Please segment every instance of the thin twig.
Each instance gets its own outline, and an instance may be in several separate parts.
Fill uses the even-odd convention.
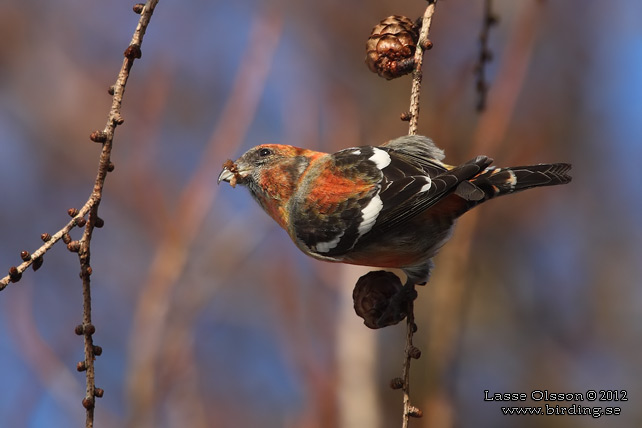
[[[413,76],[410,103],[410,108],[409,135],[416,135],[418,127],[419,103],[422,75],[423,51],[431,46],[430,40],[428,39],[429,31],[437,0],[428,0],[428,5],[424,13],[416,50],[415,51]]]
[[[428,5],[422,18],[422,23],[419,35],[417,48],[415,52],[412,85],[410,103],[410,110],[409,135],[416,135],[418,128],[419,103],[422,77],[422,72],[423,56],[424,50],[429,49],[432,45],[428,37],[433,14],[435,10],[437,0],[428,0]],[[418,349],[413,346],[413,335],[416,330],[416,326],[414,322],[414,303],[411,298],[408,304],[407,315],[406,343],[404,351],[404,360],[402,372],[403,409],[402,422],[402,428],[407,428],[410,417],[420,417],[423,413],[411,404],[410,397],[410,366],[412,358],[418,358]],[[414,291],[414,284],[407,284]]]
[[[404,351],[404,361],[402,373],[403,384],[402,388],[403,394],[403,409],[402,428],[407,428],[408,426],[410,416],[420,416],[420,411],[412,406],[410,399],[410,367],[412,350],[415,349],[412,341],[416,326],[414,322],[414,303],[412,300],[408,303],[407,326],[406,343]]]
[[[10,271],[12,273],[0,279],[0,291],[4,290],[10,282],[18,282],[12,277],[20,277],[24,271],[43,255],[58,241],[73,228],[76,227],[76,218],[81,218],[85,216],[93,204],[90,199],[79,211],[79,214],[70,221],[61,229],[53,235],[47,237],[45,243],[31,254],[30,258],[17,266],[13,266]],[[43,240],[45,240],[44,235],[43,233]]]

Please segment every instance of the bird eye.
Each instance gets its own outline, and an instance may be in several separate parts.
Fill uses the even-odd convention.
[[[265,157],[271,154],[273,152],[270,149],[266,148],[262,148],[259,152],[259,156],[261,157]]]

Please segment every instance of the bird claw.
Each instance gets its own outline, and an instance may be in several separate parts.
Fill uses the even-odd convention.
[[[418,296],[417,292],[412,285],[407,283],[389,299],[387,306],[380,317],[376,321],[377,328],[381,328],[390,325],[396,324],[405,319],[408,313],[408,309],[409,303],[413,302]]]

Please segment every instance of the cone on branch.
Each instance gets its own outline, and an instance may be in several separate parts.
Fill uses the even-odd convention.
[[[364,324],[371,329],[376,329],[396,324],[404,318],[406,314],[396,310],[391,310],[395,304],[395,298],[403,288],[400,279],[396,275],[391,272],[381,270],[379,271],[371,271],[359,278],[353,291],[354,308],[357,315],[364,319]]]
[[[366,63],[371,71],[389,80],[402,76],[411,72],[414,67],[414,54],[417,46],[418,36],[418,27],[407,16],[393,15],[386,18],[374,27],[366,45]]]

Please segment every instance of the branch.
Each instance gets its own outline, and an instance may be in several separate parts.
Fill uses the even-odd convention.
[[[146,4],[135,4],[134,11],[141,15],[131,41],[124,53],[124,59],[115,84],[108,90],[112,97],[112,105],[108,115],[106,126],[102,131],[93,131],[90,136],[91,140],[102,144],[97,173],[92,191],[88,199],[80,209],[71,208],[67,212],[73,219],[53,235],[46,233],[41,235],[44,244],[32,253],[21,251],[22,264],[9,268],[9,274],[0,280],[0,292],[10,283],[19,281],[24,271],[31,265],[35,271],[41,266],[44,254],[57,242],[62,239],[70,251],[78,253],[80,263],[83,294],[83,322],[75,328],[76,334],[84,336],[84,361],[78,362],[77,371],[86,371],[86,395],[82,402],[86,410],[86,427],[93,427],[95,397],[102,397],[103,390],[95,387],[94,358],[102,353],[102,348],[94,346],[92,336],[96,329],[91,322],[91,308],[90,277],[92,270],[90,263],[90,245],[94,227],[102,227],[104,221],[98,217],[98,207],[102,199],[104,183],[108,172],[113,171],[114,167],[110,159],[115,129],[124,122],[121,113],[122,100],[131,68],[135,60],[141,57],[141,44],[146,30],[158,0],[148,0]],[[85,227],[82,237],[79,241],[72,241],[68,233],[76,226]]]
[[[423,56],[424,51],[431,48],[432,44],[428,37],[433,14],[435,10],[437,0],[428,0],[428,5],[422,18],[422,22],[418,40],[417,48],[414,57],[414,65],[410,103],[410,108],[409,115],[410,119],[408,135],[416,135],[418,128],[419,102],[421,88]],[[410,401],[410,365],[413,358],[419,358],[421,354],[420,350],[412,344],[413,335],[416,331],[417,327],[414,321],[414,302],[411,298],[408,303],[407,315],[406,342],[404,353],[404,360],[402,374],[402,379],[393,379],[393,387],[401,385],[403,393],[403,405],[402,428],[408,428],[409,417],[422,417],[421,410],[413,406]],[[408,283],[406,286],[412,287],[410,291],[414,291],[414,284]]]
[[[412,84],[409,115],[410,119],[409,128],[409,135],[416,135],[418,127],[419,101],[421,88],[423,55],[424,51],[431,48],[432,44],[428,38],[429,31],[437,0],[428,0],[428,5],[422,18],[422,22],[416,50],[414,57],[414,66]]]
[[[124,59],[115,84],[109,91],[113,93],[112,104],[104,131],[92,133],[92,141],[104,141],[93,191],[86,205],[89,211],[89,218],[80,242],[78,254],[81,268],[80,276],[82,280],[83,296],[83,324],[76,327],[76,333],[84,335],[84,348],[85,360],[79,364],[79,369],[84,368],[86,372],[86,395],[82,402],[86,410],[86,428],[93,427],[95,397],[102,397],[103,390],[95,387],[95,378],[94,361],[96,356],[102,354],[102,348],[93,345],[93,336],[95,329],[91,322],[91,283],[90,278],[92,271],[90,264],[90,247],[93,230],[97,223],[103,223],[98,220],[97,211],[102,198],[102,192],[107,172],[113,170],[113,165],[110,160],[113,139],[116,127],[124,122],[121,113],[122,100],[129,74],[135,60],[141,57],[141,46],[144,35],[158,0],[148,0],[145,5],[138,4],[134,5],[134,11],[141,15],[131,41],[124,53]]]

